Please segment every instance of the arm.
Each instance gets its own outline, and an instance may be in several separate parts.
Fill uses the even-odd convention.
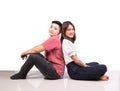
[[[76,55],[72,55],[71,57],[74,62],[78,65],[82,66],[83,67],[88,67],[88,65],[84,64]]]
[[[21,56],[22,59],[26,58],[28,54],[35,53],[39,53],[45,51],[45,49],[42,45],[38,45],[22,53]]]
[[[77,55],[76,49],[72,42],[66,39],[64,39],[62,45],[63,50],[64,54],[71,58],[72,61],[75,61],[73,62],[80,66],[84,67],[88,67],[88,65],[87,65],[80,60]]]

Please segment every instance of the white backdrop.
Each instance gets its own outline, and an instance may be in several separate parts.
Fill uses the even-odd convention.
[[[79,51],[78,53],[80,59],[85,62],[95,61],[106,64],[108,66],[108,70],[120,70],[119,64],[120,58],[120,4],[120,0],[0,0],[0,70],[18,70],[24,62],[20,57],[21,52],[22,52],[36,45],[41,43],[49,37],[48,33],[48,29],[50,25],[52,20],[59,20],[62,22],[67,20],[71,21],[75,25],[76,29],[77,36],[76,45]]]

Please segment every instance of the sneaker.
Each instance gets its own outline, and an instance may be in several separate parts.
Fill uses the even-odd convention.
[[[14,80],[21,79],[26,79],[26,76],[21,75],[20,73],[15,73],[17,74],[12,75],[10,78]]]

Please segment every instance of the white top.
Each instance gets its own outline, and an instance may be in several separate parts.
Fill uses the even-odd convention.
[[[68,64],[68,63],[73,61],[71,57],[73,55],[77,55],[77,53],[76,49],[74,45],[70,40],[64,39],[62,43],[62,49],[64,57],[65,63]]]

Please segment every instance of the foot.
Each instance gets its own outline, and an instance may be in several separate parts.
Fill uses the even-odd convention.
[[[21,75],[20,73],[15,73],[17,74],[12,75],[10,78],[14,80],[21,79],[26,79],[26,76]]]
[[[109,80],[109,76],[103,75],[105,76],[101,76],[100,79],[100,80],[105,81]]]

